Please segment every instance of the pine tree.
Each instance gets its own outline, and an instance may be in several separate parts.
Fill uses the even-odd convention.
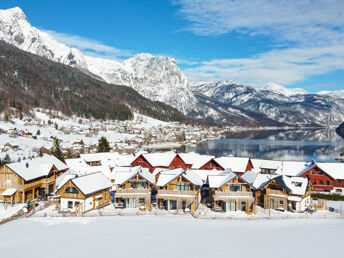
[[[2,161],[2,164],[0,165],[5,165],[11,162],[11,160],[8,154],[6,154],[6,155]]]
[[[99,140],[98,142],[97,151],[98,152],[109,152],[111,149],[107,140],[103,135]]]
[[[41,133],[39,129],[38,129],[36,133],[36,135],[40,135]]]
[[[52,153],[51,151],[52,155],[53,155],[60,160],[64,162],[64,160],[60,146],[60,141],[57,139],[55,139],[54,146],[52,149]]]

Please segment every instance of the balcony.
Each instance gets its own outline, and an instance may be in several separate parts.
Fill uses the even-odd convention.
[[[253,198],[253,196],[252,192],[244,191],[246,192],[242,191],[233,192],[227,191],[215,191],[214,198],[215,199],[228,199],[245,198]]]
[[[196,196],[196,194],[192,191],[188,191],[170,190],[158,190],[157,197],[158,198],[166,199],[173,198],[195,198]]]
[[[282,196],[282,197],[287,195],[282,191],[278,190],[267,189],[266,192],[267,195]]]
[[[116,192],[115,196],[117,197],[132,196],[149,195],[151,194],[148,188],[146,190],[145,188],[139,189],[135,189],[131,188],[133,189],[117,189]]]

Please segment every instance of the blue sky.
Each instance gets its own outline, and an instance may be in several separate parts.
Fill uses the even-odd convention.
[[[108,0],[80,1],[1,0],[0,8],[5,9],[18,6],[24,11],[33,26],[48,31],[60,41],[71,46],[77,47],[87,54],[123,59],[142,52],[175,57],[178,65],[186,74],[190,80],[230,80],[261,87],[270,81],[290,88],[299,87],[311,92],[344,89],[344,1],[340,0],[282,0],[278,1],[260,0],[148,0],[112,1]]]

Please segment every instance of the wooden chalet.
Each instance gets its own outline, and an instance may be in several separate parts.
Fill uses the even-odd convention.
[[[309,208],[311,208],[313,205],[311,194],[313,187],[312,181],[307,178],[297,177],[282,176],[278,175],[263,183],[262,183],[261,187],[257,188],[255,198],[258,205],[266,209],[274,209],[284,211],[289,211],[302,212]]]
[[[152,188],[155,184],[155,176],[149,172],[148,168],[137,167],[128,171],[115,171],[115,202],[116,207],[131,208],[143,208],[149,210],[151,209],[151,194]]]
[[[7,164],[0,168],[0,193],[2,201],[8,201],[12,203],[18,203],[52,194],[56,188],[55,180],[60,174],[68,170],[67,166],[62,162],[53,156],[45,155],[44,156],[19,162]]]
[[[227,212],[231,211],[235,211],[254,212],[254,199],[253,194],[251,190],[252,186],[235,173],[226,171],[225,171],[220,174],[208,176],[208,181],[210,190],[209,193],[209,197],[211,204],[213,210],[218,211],[222,211]]]
[[[195,173],[190,169],[185,170],[182,168],[177,168],[177,169],[165,171],[160,172],[158,177],[157,184],[158,191],[156,196],[157,204],[158,208],[168,210],[168,211],[175,210],[181,210],[185,212],[194,212],[198,208],[200,201],[200,195],[201,187],[203,183],[202,179]]]
[[[161,153],[145,153],[138,156],[131,164],[133,166],[140,166],[145,168],[149,168],[150,172],[152,172],[157,168],[164,168],[169,169],[182,168],[184,169],[191,168],[191,164],[186,164],[180,156],[180,155],[173,152],[163,152]]]
[[[67,180],[64,184],[60,186],[57,192],[60,198],[59,209],[60,212],[68,212],[78,214],[82,214],[93,209],[98,209],[103,207],[110,203],[111,199],[110,190],[111,185],[110,181],[106,178],[102,172],[97,172],[95,173],[89,174],[81,176],[75,175],[71,178]]]
[[[215,158],[214,160],[223,170],[228,169],[235,173],[236,173],[240,176],[244,174],[245,172],[250,171],[253,169],[253,165],[250,158],[240,157],[229,156],[225,156],[223,157]]]

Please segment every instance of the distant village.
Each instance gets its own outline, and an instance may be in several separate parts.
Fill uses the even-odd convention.
[[[89,212],[109,207],[113,210],[129,210],[136,209],[143,212],[180,212],[195,215],[200,209],[218,213],[243,213],[249,216],[255,216],[262,210],[272,210],[288,213],[312,213],[326,208],[326,200],[313,201],[312,193],[318,193],[342,195],[344,191],[344,163],[331,163],[264,160],[230,156],[218,157],[193,153],[180,153],[169,151],[167,152],[146,152],[131,154],[121,154],[117,152],[103,152],[88,154],[80,154],[78,158],[65,159],[63,162],[52,155],[44,154],[40,157],[28,159],[3,165],[0,169],[0,199],[4,205],[14,205],[35,201],[47,203],[51,206],[50,212],[54,214],[83,215]],[[24,207],[25,212],[31,212]]]

